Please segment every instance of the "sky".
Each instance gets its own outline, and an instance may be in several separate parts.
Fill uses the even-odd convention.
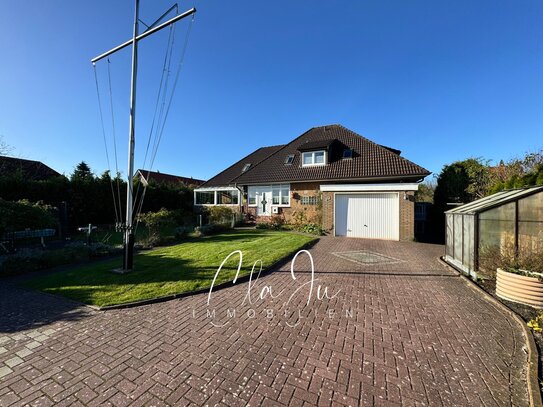
[[[437,174],[445,164],[470,157],[483,157],[497,162],[543,148],[543,1],[434,0],[420,1],[388,0],[288,1],[196,0],[180,3],[180,12],[196,5],[197,9],[180,75],[153,169],[206,180],[259,147],[286,143],[312,127],[337,122],[378,143],[402,150],[402,155]],[[24,2],[0,0],[0,134],[16,156],[42,161],[62,173],[70,174],[79,161],[86,161],[97,175],[108,169],[101,126],[93,68],[90,59],[131,38],[134,4],[131,0],[104,1],[29,0]],[[108,64],[110,69],[118,168],[126,175],[130,74],[130,48],[96,64],[110,158],[109,168],[115,168],[112,122],[109,101]],[[136,168],[141,167],[149,134],[170,30],[164,30],[139,42],[136,142]],[[141,0],[140,19],[149,25],[174,3],[164,0]],[[191,20],[187,18],[175,26],[170,89]]]

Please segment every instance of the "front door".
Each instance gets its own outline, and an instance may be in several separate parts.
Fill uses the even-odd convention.
[[[271,212],[271,192],[263,192],[258,194],[257,195],[257,215],[260,216],[270,216]]]

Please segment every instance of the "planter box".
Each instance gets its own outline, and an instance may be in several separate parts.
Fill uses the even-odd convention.
[[[530,277],[508,272],[498,268],[496,278],[496,294],[503,299],[528,305],[538,308],[543,308],[543,282],[537,277]],[[537,273],[533,273],[542,277],[543,277],[543,274]]]

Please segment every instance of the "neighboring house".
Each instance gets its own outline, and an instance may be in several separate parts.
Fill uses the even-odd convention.
[[[312,128],[287,144],[260,148],[209,180],[195,191],[195,206],[228,205],[255,217],[257,221],[265,221],[275,214],[281,214],[287,222],[302,221],[307,223],[318,222],[328,232],[335,236],[361,237],[394,240],[411,240],[414,236],[414,193],[418,188],[418,183],[431,172],[400,156],[400,151],[377,144],[340,125],[331,125]]]
[[[166,183],[175,185],[178,184],[182,184],[186,186],[194,186],[196,187],[202,185],[206,181],[187,177],[179,176],[158,172],[151,171],[140,169],[138,169],[135,176],[141,180],[145,183],[155,182],[156,183]]]
[[[59,173],[41,162],[37,161],[5,156],[0,156],[0,176],[6,176],[19,175],[28,180],[43,181],[55,177],[62,176]]]

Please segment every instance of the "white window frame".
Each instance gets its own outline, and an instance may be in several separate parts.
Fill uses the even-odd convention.
[[[327,164],[327,151],[325,150],[318,150],[316,151],[312,151],[302,152],[301,163],[302,163],[302,167],[319,166],[323,166]],[[318,153],[323,153],[323,162],[321,163],[316,163],[315,160],[315,155]],[[311,163],[307,164],[305,162],[305,157],[310,155],[311,157]]]
[[[260,191],[264,189],[266,187],[249,186],[248,189],[248,200],[247,198],[248,207],[257,207],[257,201],[258,201],[257,197]],[[255,199],[255,203],[253,204],[249,204],[249,199],[251,196],[252,194]]]
[[[273,207],[290,207],[291,203],[291,191],[290,184],[274,184],[262,186],[260,185],[254,186],[248,186],[248,197],[247,201],[248,207],[257,207],[257,203],[258,201],[257,196],[263,193],[270,194],[272,198],[271,197],[271,202],[273,202],[273,191],[279,191],[279,204],[269,203]],[[287,198],[288,196],[288,203],[282,205],[283,192],[286,188],[288,191]],[[249,199],[252,195],[255,199],[255,204],[249,204]]]
[[[241,206],[241,195],[239,189],[231,187],[218,187],[216,188],[203,188],[194,190],[194,206]],[[218,196],[217,192],[221,192],[222,191],[236,191],[237,193],[238,203],[226,204],[218,204]],[[197,192],[214,192],[214,197],[213,204],[198,204],[196,198]]]

